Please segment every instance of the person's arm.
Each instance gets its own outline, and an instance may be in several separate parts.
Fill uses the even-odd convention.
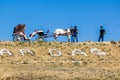
[[[104,34],[106,34],[106,31],[104,29]]]
[[[79,31],[77,28],[77,33],[78,35]]]

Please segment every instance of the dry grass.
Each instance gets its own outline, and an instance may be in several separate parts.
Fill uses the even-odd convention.
[[[120,56],[120,42],[116,42],[112,41],[110,42],[98,43],[90,42],[72,43],[68,43],[42,42],[22,42],[24,43],[16,42],[0,42],[0,49],[7,48],[5,49],[11,50],[9,51],[15,55],[11,56],[6,55],[0,56],[0,80],[120,80]],[[91,48],[98,48],[107,53],[107,55],[105,56],[97,56],[93,54],[91,54],[90,49]],[[50,49],[54,49],[54,48],[61,51],[62,52],[62,56],[58,57],[52,57],[48,54],[48,50]],[[25,54],[25,56],[22,56],[20,55],[18,50],[22,48],[28,48],[35,52],[35,55]],[[81,55],[71,56],[71,52],[75,49],[80,49],[85,52],[86,52],[88,56]],[[73,62],[75,61],[81,61],[79,62]]]

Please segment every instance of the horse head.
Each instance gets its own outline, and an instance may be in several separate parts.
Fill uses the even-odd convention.
[[[49,28],[46,33],[49,33],[50,32]]]

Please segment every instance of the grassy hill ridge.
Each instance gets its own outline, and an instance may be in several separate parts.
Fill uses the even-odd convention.
[[[1,56],[0,57],[0,66],[1,64],[0,71],[0,79],[7,80],[52,80],[68,80],[66,79],[73,80],[84,80],[88,79],[95,80],[101,79],[104,80],[112,80],[116,79],[119,80],[120,78],[120,67],[119,69],[120,63],[120,59],[119,61],[120,55],[120,42],[113,42],[115,41],[99,43],[100,42],[88,42],[72,43],[52,42],[11,42],[7,41],[5,42],[0,42],[0,50],[2,49],[6,49],[10,51],[13,55],[11,56],[4,54]],[[98,56],[94,54],[93,55],[90,51],[91,48],[96,48],[100,49],[106,53],[106,55],[104,56]],[[61,51],[62,55],[58,57],[51,57],[49,53],[49,49],[56,49],[60,51]],[[26,56],[22,56],[19,52],[19,49],[25,49],[23,48],[27,48],[31,50],[35,53],[35,55],[27,54],[24,55]],[[85,52],[88,56],[81,55],[77,55],[73,56],[71,54],[74,49],[79,49]]]

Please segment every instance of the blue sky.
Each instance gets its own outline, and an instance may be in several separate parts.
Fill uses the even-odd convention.
[[[26,32],[27,36],[35,30],[38,29],[43,29],[45,30],[50,29],[51,33],[57,28],[68,28],[71,26],[77,25],[79,29],[79,35],[78,35],[80,43],[82,41],[97,41],[99,36],[99,29],[101,25],[103,25],[106,31],[105,41],[109,41],[113,40],[118,41],[120,40],[120,35],[119,37],[120,31],[120,0],[0,0],[0,39],[1,41],[6,40],[12,40],[12,33],[14,26],[21,23],[22,24],[26,24]],[[67,40],[66,37],[60,37],[59,36],[58,41],[65,41]],[[48,41],[53,41],[53,38],[49,38]]]

